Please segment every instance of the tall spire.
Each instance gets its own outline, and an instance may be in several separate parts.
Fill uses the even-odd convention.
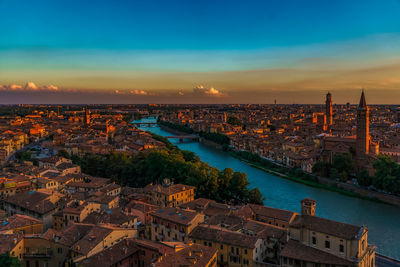
[[[364,89],[362,89],[362,92],[360,100],[359,107],[362,107],[363,108],[367,106],[366,103],[364,92]]]

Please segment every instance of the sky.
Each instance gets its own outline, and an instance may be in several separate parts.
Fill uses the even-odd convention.
[[[280,103],[323,103],[327,91],[333,93],[333,103],[357,103],[362,88],[365,88],[368,104],[400,104],[400,0],[373,1],[369,0],[291,0],[228,0],[161,0],[157,1],[87,0],[0,0],[0,103],[273,103],[275,99]]]

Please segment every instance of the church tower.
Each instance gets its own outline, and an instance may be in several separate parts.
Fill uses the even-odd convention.
[[[364,90],[363,89],[361,96],[359,105],[357,109],[357,119],[356,142],[356,154],[357,158],[364,158],[368,153],[369,155],[370,140],[369,129],[369,108],[366,103],[364,92]]]
[[[88,127],[90,123],[90,116],[88,110],[86,105],[84,110],[85,112],[84,123],[86,127]]]
[[[304,215],[315,216],[316,205],[316,201],[312,199],[308,198],[301,200],[301,215]]]
[[[326,111],[325,113],[327,121],[327,123],[330,127],[333,123],[333,119],[332,102],[332,96],[330,92],[329,91],[326,95]]]

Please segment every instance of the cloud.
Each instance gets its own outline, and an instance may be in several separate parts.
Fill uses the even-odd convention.
[[[11,84],[3,88],[13,90],[18,90],[22,89],[22,86],[20,85],[15,84]]]
[[[47,85],[49,86],[44,86],[44,88],[50,91],[58,91],[59,89],[57,86],[53,85]]]
[[[50,85],[38,86],[33,82],[27,82],[24,87],[18,84],[0,85],[0,90],[5,91],[20,91],[24,92],[33,91],[33,92],[38,91],[58,91],[59,89],[58,87],[54,85]]]
[[[24,88],[26,90],[37,90],[40,88],[36,85],[34,84],[36,83],[31,82],[27,82]]]
[[[205,91],[205,94],[215,96],[222,96],[223,94],[218,90],[212,87],[210,89]]]
[[[147,92],[143,90],[131,90],[130,93],[136,95],[148,95],[148,92]]]
[[[193,90],[193,91],[195,94],[199,94],[204,96],[219,97],[225,96],[227,95],[223,93],[216,89],[212,87],[208,89],[206,88],[202,85],[197,85]]]
[[[135,90],[115,90],[114,93],[120,95],[140,95],[140,96],[155,95],[153,94],[143,90],[133,89]]]

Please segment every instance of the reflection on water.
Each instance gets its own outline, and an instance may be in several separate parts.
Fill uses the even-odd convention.
[[[180,143],[179,140],[171,139],[170,141],[182,149],[194,152],[199,156],[201,160],[220,169],[229,167],[237,171],[245,172],[247,175],[252,187],[258,187],[265,198],[265,205],[277,208],[300,212],[300,200],[309,197],[317,201],[317,205],[316,212],[318,216],[339,221],[357,225],[366,225],[369,229],[369,242],[375,244],[378,252],[396,258],[400,259],[400,207],[393,206],[362,199],[354,198],[321,189],[313,188],[277,177],[254,168],[232,157],[228,154],[212,147],[196,142],[184,142]],[[157,126],[145,126],[140,128],[155,133],[162,136],[168,136],[172,134],[163,130]],[[154,121],[154,118],[141,119],[142,122],[150,121]]]

